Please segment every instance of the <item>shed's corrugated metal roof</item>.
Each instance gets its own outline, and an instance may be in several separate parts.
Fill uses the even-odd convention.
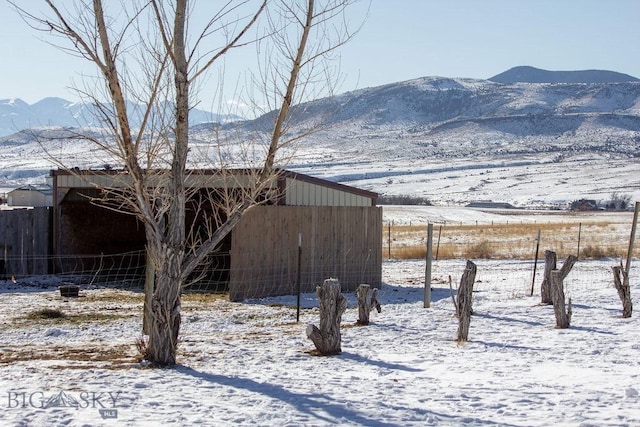
[[[353,187],[304,174],[284,169],[276,169],[275,171],[280,179],[290,179],[332,189],[336,191],[342,192],[370,199],[372,205],[375,205],[378,197],[377,193],[366,190]],[[78,177],[85,182],[79,186],[93,187],[96,185],[105,185],[110,181],[114,181],[114,177],[121,177],[119,186],[126,185],[128,172],[121,170],[72,170],[51,170],[51,177],[64,176]],[[256,170],[252,169],[245,169],[225,170],[222,174],[220,170],[210,169],[189,170],[193,177],[213,175],[228,176],[234,175],[238,176],[256,174]],[[78,185],[76,181],[73,186]]]

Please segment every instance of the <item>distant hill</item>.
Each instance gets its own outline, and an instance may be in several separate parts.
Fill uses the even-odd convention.
[[[557,71],[550,71],[528,66],[518,66],[492,77],[487,80],[500,83],[608,83],[631,82],[636,82],[640,80],[627,74],[604,70]]]
[[[98,116],[94,106],[90,104],[71,102],[61,98],[53,97],[47,97],[33,104],[29,104],[19,99],[0,99],[0,137],[11,134],[24,129],[47,126],[62,127],[88,127],[99,126]],[[204,110],[192,109],[190,113],[190,121],[192,125],[210,122],[223,122],[241,119],[237,116],[220,116]],[[131,102],[129,107],[133,114],[131,118],[135,128],[141,121],[141,108]],[[171,108],[169,104],[167,108]]]
[[[301,130],[313,128],[322,123],[332,138],[346,139],[350,135],[359,135],[374,144],[393,135],[394,143],[379,148],[396,150],[393,146],[402,141],[412,141],[416,143],[403,148],[432,147],[429,151],[441,154],[445,151],[461,149],[461,145],[452,143],[457,140],[482,140],[488,143],[474,143],[467,148],[476,152],[491,150],[498,141],[505,144],[502,150],[514,151],[526,149],[519,144],[525,139],[535,138],[556,144],[563,140],[600,147],[607,138],[610,148],[624,152],[629,148],[634,155],[640,155],[640,81],[616,83],[572,83],[536,85],[518,83],[502,84],[486,80],[460,78],[425,77],[417,79],[354,91],[297,106],[297,115],[292,120],[294,127]],[[252,130],[268,130],[272,123],[271,113],[245,124]],[[539,148],[526,147],[527,151]]]

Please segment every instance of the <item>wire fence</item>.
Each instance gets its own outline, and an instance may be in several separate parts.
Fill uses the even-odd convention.
[[[434,228],[432,285],[448,287],[449,276],[455,287],[464,269],[466,259],[472,259],[478,266],[477,287],[502,292],[506,297],[538,293],[544,270],[544,250],[556,251],[559,264],[569,255],[579,255],[579,259],[606,259],[606,262],[578,263],[567,280],[568,285],[601,287],[612,282],[611,267],[626,256],[630,225],[599,221],[580,223],[535,223],[438,225]],[[334,277],[346,285],[343,291],[352,291],[359,283],[421,285],[425,284],[426,225],[389,224],[383,230],[383,248],[350,247],[349,242],[341,242],[333,252],[314,253],[314,248],[280,247],[270,253],[241,253],[241,262],[232,263],[230,252],[213,253],[191,274],[185,286],[185,291],[208,292],[235,292],[234,299],[279,294],[296,294],[300,283],[302,292],[311,292],[325,278]],[[146,259],[143,251],[106,255],[28,256],[4,256],[0,261],[0,280],[12,280],[43,287],[69,283],[85,286],[94,285],[115,286],[125,289],[143,288],[144,284]],[[634,254],[637,258],[640,252],[636,246]]]
[[[339,268],[318,271],[301,264],[298,275],[297,260],[292,258],[274,266],[257,271],[250,267],[233,270],[230,266],[228,253],[219,253],[211,256],[209,260],[190,276],[184,292],[228,292],[230,283],[242,290],[235,300],[270,295],[296,295],[299,282],[309,281],[301,288],[301,292],[311,292],[323,281],[312,277],[335,277],[342,283],[365,283],[363,271],[372,267],[361,263],[347,263]],[[45,263],[59,269],[55,274],[33,275],[5,275],[0,278],[20,285],[41,288],[49,288],[67,284],[75,284],[85,289],[94,286],[108,286],[130,290],[143,289],[145,280],[144,252],[132,252],[123,254],[94,256],[40,257],[30,260],[32,264]],[[539,295],[544,273],[544,259],[534,260],[507,260],[473,259],[478,268],[474,290],[490,292],[505,300],[524,296]],[[573,288],[587,291],[612,286],[614,279],[610,268],[619,262],[614,259],[581,261],[577,263],[565,281],[568,296]],[[422,259],[385,260],[379,265],[383,287],[408,286],[423,287],[426,282],[426,261]],[[465,268],[466,259],[433,260],[431,272],[431,288],[444,290],[448,294],[449,282],[455,290]],[[343,286],[343,292],[354,291]],[[558,259],[559,269],[564,259]]]
[[[127,253],[104,255],[74,255],[52,256],[5,256],[0,262],[0,280],[6,280],[46,287],[63,283],[69,283],[83,285],[112,285],[127,288],[143,286],[145,273],[145,256],[143,251],[127,252]],[[12,265],[17,271],[12,271]]]
[[[329,257],[323,254],[322,259],[315,259],[312,248],[301,251],[297,248],[283,248],[265,262],[264,253],[243,253],[237,267],[232,265],[230,252],[217,252],[212,254],[190,274],[183,288],[188,292],[230,292],[235,292],[234,299],[280,294],[295,294],[300,283],[302,292],[312,291],[324,278],[335,277],[343,283],[345,291],[353,290],[359,283],[371,283],[373,278],[375,286],[380,283],[381,275],[380,258],[363,254],[355,255],[357,249],[346,247]],[[0,261],[0,280],[11,281],[25,285],[45,288],[65,284],[74,284],[82,287],[97,286],[113,286],[123,289],[143,288],[146,280],[146,256],[144,250],[117,254],[91,256],[87,255],[16,257],[7,257]],[[259,263],[245,262],[251,259],[264,261]],[[14,266],[20,273],[12,272],[10,266]],[[45,271],[50,273],[33,273]]]
[[[544,278],[545,259],[536,261],[532,260],[492,260],[482,259],[473,261],[477,266],[476,282],[473,290],[490,292],[501,296],[501,299],[507,299],[528,296],[540,295],[540,288]],[[613,286],[613,276],[611,267],[615,266],[615,260],[605,259],[603,260],[584,260],[576,263],[564,282],[567,295],[571,296],[572,289],[578,289],[582,291],[598,290]],[[450,279],[454,290],[456,289],[466,265],[466,260],[443,260],[432,263],[432,287],[438,288],[442,287],[448,288]],[[562,264],[563,260],[558,260],[558,269]]]
[[[435,260],[464,258],[487,259],[504,259],[533,260],[546,250],[553,250],[560,257],[575,255],[581,258],[625,257],[627,252],[630,224],[605,221],[593,221],[591,222],[513,223],[501,223],[438,225],[434,227],[433,246],[433,255]],[[383,230],[383,257],[390,259],[401,259],[424,258],[426,254],[427,225],[395,225],[389,222]],[[633,256],[640,256],[640,248],[636,247]]]

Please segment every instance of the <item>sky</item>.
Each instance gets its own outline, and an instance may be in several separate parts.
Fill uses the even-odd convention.
[[[528,65],[549,70],[605,69],[625,73],[640,78],[640,27],[637,23],[640,12],[640,0],[373,0],[365,0],[350,9],[348,18],[353,24],[366,19],[362,28],[353,40],[340,50],[340,67],[343,77],[338,92],[370,87],[427,76],[461,77],[487,79],[515,66]],[[43,40],[43,35],[35,32],[11,9],[5,0],[0,0],[0,56],[3,60],[0,69],[0,99],[20,98],[31,104],[49,95],[75,100],[71,86],[78,86],[83,74],[93,75],[94,71],[86,61],[68,56]],[[238,71],[251,66],[249,56],[236,56],[230,69]],[[206,104],[208,94],[215,92],[205,87],[202,96]]]

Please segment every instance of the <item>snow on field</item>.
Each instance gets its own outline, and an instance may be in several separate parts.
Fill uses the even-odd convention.
[[[640,323],[637,316],[622,320],[620,300],[612,286],[611,260],[578,262],[564,283],[573,302],[572,327],[565,330],[556,329],[552,306],[539,306],[540,267],[534,296],[530,297],[532,262],[516,261],[479,261],[469,342],[461,345],[454,341],[457,325],[447,283],[449,274],[458,282],[465,260],[435,262],[431,308],[423,308],[424,261],[384,261],[381,292],[382,313],[372,313],[372,325],[356,328],[357,311],[354,294],[348,294],[349,307],[342,320],[342,354],[331,357],[312,357],[313,344],[303,335],[307,323],[319,324],[315,294],[303,294],[300,323],[296,323],[295,297],[287,296],[235,303],[224,300],[184,298],[180,365],[172,369],[150,369],[135,361],[134,341],[140,336],[141,294],[133,291],[97,288],[84,289],[78,299],[62,299],[54,287],[41,288],[5,282],[0,285],[1,323],[0,417],[3,425],[27,426],[62,425],[347,425],[392,426],[430,425],[595,426],[640,425]],[[68,314],[99,313],[112,316],[88,323],[26,320],[26,313],[44,307],[58,309]],[[637,267],[631,271],[633,301],[640,292]]]
[[[529,210],[519,209],[471,208],[456,206],[383,205],[383,221],[387,223],[391,222],[396,225],[425,225],[429,223],[454,225],[459,224],[471,225],[476,224],[506,224],[523,223],[527,224],[562,223],[578,224],[583,223],[598,223],[621,224],[625,229],[624,235],[628,237],[633,219],[633,212],[607,211],[584,212],[561,210]]]

